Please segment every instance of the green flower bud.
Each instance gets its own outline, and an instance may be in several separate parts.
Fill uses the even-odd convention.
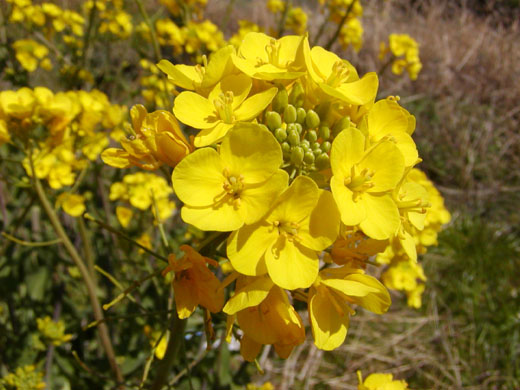
[[[296,107],[300,107],[303,106],[305,94],[304,88],[300,82],[298,82],[293,85],[291,92],[289,96],[289,103]]]
[[[301,141],[300,146],[305,147],[305,148],[310,150],[311,149],[311,145],[309,141],[305,139]]]
[[[274,131],[274,134],[276,138],[279,142],[282,142],[286,140],[287,136],[287,131],[284,129],[280,127]]]
[[[287,132],[288,133],[287,140],[291,146],[296,146],[300,144],[300,137],[297,131],[293,129],[292,129]]]
[[[296,108],[292,105],[287,105],[284,110],[283,114],[283,118],[286,123],[293,123],[295,122],[297,117]]]
[[[291,147],[288,142],[283,142],[281,145],[281,147],[284,157],[289,157],[291,152]]]
[[[278,128],[282,126],[282,121],[281,117],[279,113],[275,111],[270,111],[266,113],[265,118],[265,122],[268,127],[271,131],[273,131]]]
[[[316,157],[317,157],[322,154],[322,150],[319,148],[315,149],[312,149],[312,151],[315,156]]]
[[[300,107],[298,108],[297,109],[297,120],[296,118],[297,123],[298,123],[302,125],[305,123],[306,114],[307,114],[304,108]]]
[[[288,94],[286,90],[284,89],[280,89],[278,93],[275,96],[272,102],[272,106],[273,110],[281,114],[287,106],[288,104]]]
[[[301,135],[303,131],[303,128],[301,124],[297,123],[294,124],[294,125],[299,134]]]
[[[337,121],[333,128],[332,133],[333,131],[333,136],[336,137],[341,131],[350,127],[350,117],[347,116]]]
[[[313,110],[308,110],[306,116],[305,121],[307,128],[312,129],[317,128],[320,124],[320,118],[317,113]]]
[[[321,146],[321,149],[324,153],[328,153],[330,151],[331,147],[331,143],[328,141],[324,141],[326,142],[323,142]]]
[[[310,151],[306,152],[305,153],[304,158],[304,162],[309,165],[314,163],[315,159],[315,155]]]
[[[314,143],[317,139],[318,138],[317,134],[315,130],[309,130],[306,135],[305,138],[310,141],[308,142]]]
[[[329,157],[326,153],[322,153],[316,158],[315,163],[316,167],[320,170],[322,170],[328,168],[330,164],[329,163]]]
[[[290,160],[291,158],[291,163],[297,166],[301,165],[303,161],[304,157],[304,149],[298,146],[294,146],[291,151],[291,155]]]
[[[329,127],[327,126],[321,126],[318,133],[319,138],[320,138],[325,141],[326,139],[327,141],[330,137],[330,134],[331,132]]]
[[[312,150],[319,150],[321,154],[321,144],[317,142],[313,142],[311,146]]]

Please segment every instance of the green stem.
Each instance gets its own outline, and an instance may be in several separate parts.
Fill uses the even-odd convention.
[[[60,237],[63,245],[72,259],[75,265],[79,270],[86,286],[91,305],[93,310],[94,316],[97,321],[103,320],[103,312],[96,295],[96,287],[92,279],[88,269],[65,232],[63,226],[46,196],[45,192],[39,180],[36,176],[32,159],[32,152],[29,156],[31,167],[34,188],[37,194],[41,204],[49,219],[58,237]],[[124,389],[123,382],[123,377],[120,369],[117,363],[115,353],[109,335],[108,328],[105,323],[101,323],[98,327],[99,334],[103,348],[104,348],[112,370],[114,373],[119,389]]]
[[[288,13],[292,5],[290,0],[286,0],[285,3],[283,12],[279,23],[278,30],[277,38],[281,38],[281,37],[285,30],[285,25]]]
[[[158,371],[154,381],[149,390],[160,390],[165,386],[168,376],[178,356],[182,343],[187,320],[178,318],[176,311],[172,312],[172,318],[170,328],[170,336],[165,354],[158,368]]]
[[[226,28],[228,24],[231,14],[234,4],[236,0],[229,0],[221,26],[223,27],[221,28]]]
[[[77,218],[78,226],[82,243],[83,242],[84,254],[90,274],[94,282],[96,281],[95,274],[95,268],[94,270],[95,263],[91,245],[85,225],[83,218],[79,217],[81,218]]]
[[[313,40],[312,45],[313,46],[315,46],[317,43],[320,37],[323,35],[325,28],[328,24],[328,19],[330,15],[330,11],[328,15],[324,18],[323,22],[320,27],[316,35]]]
[[[324,47],[326,50],[330,50],[332,46],[339,36],[343,27],[347,20],[351,11],[357,0],[353,0],[346,11],[345,14],[338,25],[334,35],[331,38]]]

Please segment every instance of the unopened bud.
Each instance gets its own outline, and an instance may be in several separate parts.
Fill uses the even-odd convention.
[[[317,134],[315,130],[311,130],[309,131],[308,131],[305,137],[309,142],[314,143],[317,139],[318,138]]]
[[[286,90],[284,89],[280,89],[278,93],[275,96],[272,102],[272,106],[273,110],[281,114],[287,106],[288,104],[288,94]]]
[[[310,151],[306,152],[305,153],[304,158],[304,162],[309,165],[314,163],[315,159],[315,155]]]
[[[299,82],[298,82],[293,85],[289,98],[289,103],[295,106],[296,107],[301,107],[303,106],[305,93],[304,89],[301,83]]]
[[[325,153],[321,153],[315,160],[315,165],[320,171],[329,167],[329,156]]]
[[[281,117],[279,113],[275,111],[271,111],[266,113],[265,117],[266,121],[265,122],[268,128],[272,131],[282,126],[282,121]]]
[[[341,131],[350,127],[350,118],[347,116],[337,121],[333,128],[332,133],[333,131],[333,136],[336,137]]]
[[[312,129],[317,128],[320,124],[320,118],[317,113],[313,110],[308,110],[307,113],[305,121],[307,128]]]
[[[293,147],[291,151],[291,161],[294,165],[298,166],[302,164],[304,157],[304,153],[305,155],[303,148],[296,146],[297,147]]]
[[[286,140],[287,136],[287,131],[284,129],[280,127],[274,131],[274,134],[276,138],[279,142],[282,142]]]
[[[288,142],[283,142],[281,145],[281,147],[284,157],[289,157],[291,152],[291,147]]]
[[[318,137],[325,141],[329,139],[330,138],[330,134],[331,132],[329,127],[327,126],[321,126],[318,133]]]
[[[295,146],[299,145],[300,141],[300,137],[297,131],[293,129],[292,129],[288,131],[288,133],[287,140],[291,146]]]
[[[283,118],[286,123],[292,123],[296,122],[297,115],[295,106],[289,104],[289,105],[286,106],[283,113]]]
[[[324,153],[328,153],[330,151],[331,147],[331,143],[328,141],[324,141],[326,142],[323,142],[321,146],[321,149]]]
[[[307,114],[304,108],[300,107],[298,108],[297,109],[297,123],[301,124],[302,126],[305,122],[306,114]]]

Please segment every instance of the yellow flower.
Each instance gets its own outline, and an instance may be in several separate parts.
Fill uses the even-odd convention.
[[[288,80],[295,79],[303,75],[305,70],[305,64],[302,53],[302,48],[303,36],[285,36],[277,40],[263,33],[257,32],[251,32],[244,37],[236,55],[232,56],[233,62],[237,68],[247,75],[253,78],[265,80]]]
[[[221,311],[224,301],[224,293],[220,286],[220,282],[207,266],[209,264],[217,267],[218,263],[211,259],[202,256],[189,245],[184,245],[179,248],[184,252],[184,256],[180,259],[176,259],[174,255],[170,255],[168,259],[169,265],[163,272],[163,276],[172,271],[176,274],[172,282],[174,290],[177,311],[179,318],[183,319],[188,318],[199,304],[214,313]]]
[[[151,113],[147,113],[146,108],[141,105],[135,105],[130,112],[132,119],[133,128],[135,135],[128,138],[124,138],[120,140],[123,149],[113,148],[106,149],[100,156],[106,164],[119,168],[127,168],[131,166],[137,166],[143,169],[150,170],[156,169],[163,163],[173,167],[192,150],[182,132],[174,115],[166,111],[161,110]]]
[[[257,117],[271,102],[277,92],[277,88],[270,88],[257,94],[248,97],[253,82],[247,75],[229,75],[222,79],[209,94],[208,99],[191,91],[182,92],[175,100],[173,111],[176,117],[182,122],[196,129],[202,129],[195,138],[195,146],[200,147],[210,145],[221,140],[236,123],[249,121]]]
[[[60,320],[56,322],[52,320],[50,316],[46,316],[45,318],[36,318],[38,330],[41,332],[45,339],[49,340],[54,346],[59,346],[71,340],[73,336],[70,334],[65,334],[65,326],[64,322]]]
[[[298,35],[302,35],[306,32],[307,28],[307,15],[301,7],[291,7],[287,14],[286,23],[286,27],[291,30]]]
[[[356,304],[377,314],[382,314],[386,312],[391,303],[390,297],[385,287],[376,279],[368,275],[364,275],[362,270],[344,266],[340,268],[330,268],[322,270],[309,292],[308,301],[308,309],[314,340],[317,347],[324,350],[332,350],[340,346],[346,337],[349,324],[349,316],[355,312],[349,305]]]
[[[378,101],[374,104],[366,116],[360,127],[362,132],[368,133],[369,145],[375,144],[385,138],[393,140],[403,155],[407,167],[417,164],[419,162],[417,148],[411,136],[415,129],[415,117],[397,103],[396,98],[389,98]]]
[[[36,371],[36,367],[33,365],[25,365],[27,366],[17,367],[14,373],[9,373],[0,379],[0,388],[3,388],[21,390],[29,389],[33,390],[42,390],[46,388],[46,384],[42,381],[43,377],[43,373]]]
[[[220,154],[210,147],[196,150],[181,161],[172,174],[172,181],[175,192],[184,205],[181,214],[184,221],[193,225],[202,230],[232,231],[241,227],[244,223],[249,224],[254,223],[264,216],[274,200],[287,186],[288,174],[278,168],[282,162],[282,154],[279,144],[271,133],[258,125],[248,124],[238,124],[224,139],[220,148]]]
[[[40,65],[44,70],[49,70],[53,67],[50,61],[47,57],[49,51],[46,47],[31,39],[25,39],[14,42],[12,46],[16,53],[16,57],[24,69],[25,69],[29,72],[34,72]]]
[[[367,73],[364,77],[360,79],[355,68],[348,61],[340,59],[337,55],[318,46],[314,46],[311,50],[307,39],[304,40],[304,54],[308,72],[311,78],[319,87],[324,93],[332,97],[353,105],[363,105],[375,100],[378,84],[377,74],[374,72]]]
[[[116,215],[119,222],[123,228],[127,228],[131,221],[133,216],[133,211],[130,209],[126,207],[122,206],[117,206],[115,212],[116,210]]]
[[[291,185],[277,200],[268,214],[259,223],[244,226],[230,236],[227,246],[227,254],[234,268],[239,272],[246,275],[261,275],[267,272],[274,283],[283,288],[290,290],[309,287],[314,281],[318,275],[319,263],[317,252],[321,251],[333,243],[338,234],[339,224],[339,214],[330,191],[320,190],[313,180],[303,176],[298,176]]]
[[[363,28],[361,22],[358,18],[349,18],[342,28],[339,37],[339,41],[345,50],[351,44],[356,52],[359,52],[363,44],[363,37],[362,39],[363,32]]]
[[[358,390],[408,390],[408,384],[403,380],[393,380],[393,374],[376,373],[370,374],[363,382],[362,376],[360,371],[357,371],[358,379],[359,383]]]
[[[120,200],[129,202],[132,206],[142,210],[152,209],[154,216],[161,221],[170,217],[175,209],[175,203],[169,199],[169,195],[173,193],[173,191],[164,178],[151,173],[139,172],[135,174],[129,174],[124,177],[122,182],[116,182],[111,185],[109,198],[111,201]],[[127,213],[121,209],[116,210],[118,217],[121,217],[120,222],[123,225],[128,217]],[[154,201],[157,207],[159,215],[155,215]]]
[[[404,159],[401,152],[393,142],[384,140],[365,151],[365,137],[358,129],[350,128],[343,131],[337,136],[332,145],[331,156],[331,165],[333,174],[330,185],[341,215],[342,222],[348,226],[359,225],[365,234],[372,238],[382,240],[392,237],[397,231],[400,221],[399,211],[389,192],[395,188],[404,174]]]
[[[169,80],[175,85],[187,90],[194,91],[205,96],[208,94],[205,92],[211,89],[226,76],[230,74],[234,69],[231,59],[231,54],[235,51],[233,47],[228,45],[213,53],[208,62],[205,61],[203,65],[199,64],[192,66],[181,64],[174,65],[169,61],[163,59],[156,66],[166,74]]]
[[[362,231],[354,229],[349,229],[342,224],[340,235],[336,241],[335,241],[330,254],[332,259],[336,264],[343,265],[347,264],[353,266],[360,266],[365,264],[366,260],[378,253],[384,251],[388,244],[388,240],[375,240],[366,236]]]
[[[62,207],[65,212],[70,215],[74,217],[79,217],[84,213],[86,209],[85,204],[85,200],[84,196],[67,192],[64,192],[58,196],[56,203],[56,207]]]
[[[288,298],[286,292],[277,286],[273,286],[259,302],[258,299],[243,302],[242,309],[236,313],[236,318],[239,325],[244,334],[241,340],[241,353],[245,360],[249,361],[253,361],[259,353],[263,345],[273,344],[275,350],[280,357],[287,358],[295,346],[304,342],[305,338],[305,330],[302,320],[290,303]],[[238,284],[239,288],[243,286]]]

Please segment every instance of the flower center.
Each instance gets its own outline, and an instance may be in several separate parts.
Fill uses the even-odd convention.
[[[234,96],[232,91],[226,91],[225,94],[221,93],[213,102],[216,109],[219,117],[224,123],[229,124],[235,123],[234,122],[233,108],[232,105]]]
[[[273,223],[274,227],[278,228],[278,231],[280,235],[285,237],[286,238],[290,241],[295,241],[298,237],[298,232],[299,224],[295,222],[286,222],[276,221]]]
[[[330,86],[335,88],[337,87],[346,81],[349,75],[350,71],[345,62],[343,61],[336,61],[333,66],[331,74],[329,76],[326,81],[326,84]]]
[[[235,199],[239,199],[241,193],[244,188],[244,182],[243,184],[244,177],[241,175],[235,176],[237,175],[232,175],[225,169],[224,174],[226,180],[223,185],[223,188],[226,193],[230,195]]]
[[[429,202],[419,198],[410,200],[403,200],[406,196],[406,192],[399,194],[396,203],[400,211],[414,212],[423,214],[427,212],[427,208],[431,206]]]
[[[367,168],[365,168],[358,173],[356,173],[356,168],[354,165],[351,170],[351,176],[344,179],[344,185],[354,192],[354,201],[356,201],[356,197],[360,194],[375,186],[371,181],[374,174],[375,173]]]

